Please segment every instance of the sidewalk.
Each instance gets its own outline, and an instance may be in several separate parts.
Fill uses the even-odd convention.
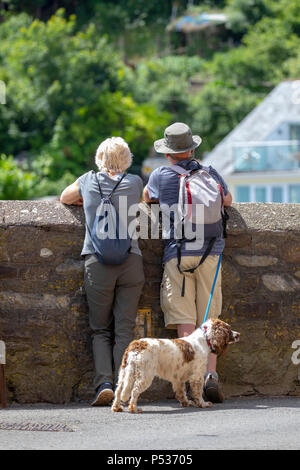
[[[120,413],[112,413],[109,407],[93,408],[88,403],[61,405],[40,404],[28,405],[16,405],[0,410],[0,450],[9,449],[55,449],[150,450],[238,449],[300,449],[300,398],[292,397],[288,398],[258,398],[229,400],[222,404],[214,405],[212,409],[181,408],[175,400],[159,402],[141,402],[144,413],[135,415],[126,412]]]

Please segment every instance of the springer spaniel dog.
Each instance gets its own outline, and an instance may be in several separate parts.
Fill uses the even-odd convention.
[[[171,382],[177,399],[183,406],[211,407],[213,403],[204,401],[202,396],[204,376],[210,351],[219,356],[225,352],[229,344],[239,341],[240,333],[231,330],[230,325],[218,319],[210,319],[188,336],[183,338],[175,339],[164,339],[144,338],[132,341],[129,345],[124,354],[119,372],[118,382],[112,407],[112,411],[117,412],[124,411],[121,402],[127,402],[130,398],[129,411],[135,413],[143,411],[137,407],[138,396],[149,387],[156,376]],[[185,384],[189,380],[193,400],[187,399]]]

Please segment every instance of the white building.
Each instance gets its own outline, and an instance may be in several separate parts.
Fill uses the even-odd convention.
[[[300,81],[287,81],[280,84],[231,132],[206,156],[202,163],[213,166],[224,178],[228,185],[235,202],[271,202],[300,203]]]

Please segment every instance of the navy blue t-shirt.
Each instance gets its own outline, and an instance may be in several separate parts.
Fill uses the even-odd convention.
[[[160,205],[167,204],[165,205],[171,206],[178,203],[179,183],[178,174],[168,166],[162,166],[153,171],[150,176],[147,186],[150,199],[157,199]],[[177,253],[176,242],[174,238],[171,238],[165,241],[165,245],[163,263],[165,263],[171,259],[177,257]],[[226,183],[216,170],[210,166],[206,167],[202,166],[203,169],[209,173],[222,188],[224,197],[228,194],[228,188]],[[181,252],[182,256],[200,256],[204,254],[210,240],[205,240],[201,249],[191,250],[193,249],[186,249],[184,243]],[[216,240],[210,253],[212,255],[219,255],[223,252],[225,244],[223,237],[219,236]],[[177,164],[187,170],[191,170],[199,168],[199,164],[194,160],[188,159]]]

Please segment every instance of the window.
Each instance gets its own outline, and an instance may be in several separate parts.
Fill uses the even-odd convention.
[[[289,188],[289,202],[292,203],[300,203],[300,185],[290,185]]]
[[[250,202],[250,187],[248,186],[237,186],[236,189],[236,201],[239,202]]]
[[[283,203],[300,203],[300,184],[291,184],[293,185],[284,184],[280,185],[278,184],[266,184],[265,186],[252,184],[246,185],[236,186],[235,191],[235,202],[251,202],[262,203],[266,202]]]
[[[249,142],[248,145],[237,145],[232,148],[233,155],[234,171],[239,173],[246,172],[260,172],[268,170],[285,170],[300,169],[299,160],[298,156],[300,151],[300,126],[295,126],[290,128],[290,134],[293,141],[272,141],[263,143],[259,145]]]
[[[255,202],[266,202],[266,187],[256,187],[255,190]]]
[[[293,140],[300,140],[300,125],[298,124],[293,124],[291,125],[290,126],[290,139]]]
[[[271,189],[271,195],[272,201],[270,202],[281,203],[283,202],[283,187],[277,186],[273,186]]]

